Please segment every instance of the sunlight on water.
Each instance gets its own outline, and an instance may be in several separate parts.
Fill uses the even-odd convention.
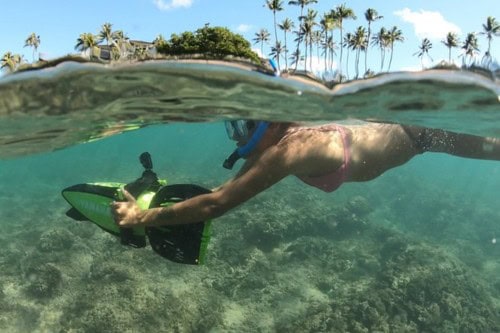
[[[150,248],[136,249],[121,246],[119,240],[87,222],[75,222],[64,215],[68,207],[60,190],[74,184],[105,181],[127,183],[137,178],[143,170],[137,158],[144,150],[152,154],[155,172],[170,183],[195,183],[213,189],[235,174],[220,167],[234,146],[226,137],[221,119],[245,117],[286,120],[325,121],[353,118],[393,121],[500,137],[499,84],[476,74],[439,71],[426,74],[399,74],[329,89],[233,68],[166,64],[108,70],[97,67],[70,64],[38,75],[28,73],[0,80],[0,223],[4,226],[0,256],[0,332],[122,332],[126,331],[241,332],[372,332],[459,331],[492,332],[500,330],[500,212],[498,208],[499,162],[470,160],[439,154],[424,154],[370,182],[345,184],[333,194],[324,194],[290,177],[214,222],[205,266],[189,266],[172,263],[155,254]]]

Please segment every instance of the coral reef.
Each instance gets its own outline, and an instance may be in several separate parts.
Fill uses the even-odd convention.
[[[43,252],[53,252],[68,250],[73,243],[73,234],[65,229],[49,229],[41,234],[38,244],[38,249]]]
[[[306,190],[289,180],[213,223],[213,234],[205,266],[185,266],[168,262],[149,249],[134,249],[121,246],[115,237],[86,222],[76,223],[59,214],[42,224],[33,224],[32,219],[48,207],[33,207],[33,214],[17,215],[16,221],[1,235],[2,249],[0,256],[0,332],[124,332],[137,331],[192,332],[500,332],[500,266],[498,259],[500,248],[490,240],[500,233],[498,210],[488,204],[482,205],[469,203],[438,188],[427,188],[426,197],[418,196],[418,181],[411,183],[392,200],[380,201],[380,193],[392,191],[387,184],[377,185],[376,190],[360,193],[355,186],[329,196]],[[52,212],[63,212],[65,207],[57,200],[48,200]]]
[[[55,295],[62,283],[62,272],[54,264],[48,263],[33,263],[25,272],[25,278],[28,283],[26,289],[27,294],[36,298],[47,298]]]

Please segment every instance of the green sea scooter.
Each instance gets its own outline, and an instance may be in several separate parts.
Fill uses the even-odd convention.
[[[167,185],[166,180],[160,180],[152,170],[153,166],[150,154],[146,152],[141,154],[139,159],[144,169],[142,176],[133,182],[128,184],[109,182],[88,183],[71,186],[62,191],[62,195],[72,207],[67,211],[66,215],[77,221],[89,221],[95,224],[107,232],[120,238],[122,244],[137,248],[146,247],[146,236],[155,252],[173,262],[197,265],[204,263],[206,251],[210,237],[210,227],[211,221],[201,221],[193,224],[158,227],[147,227],[121,228],[115,224],[110,208],[110,202],[124,199],[122,189],[125,189],[135,197],[140,208],[145,209],[166,206],[203,194],[212,192],[200,186],[191,184],[183,184]]]

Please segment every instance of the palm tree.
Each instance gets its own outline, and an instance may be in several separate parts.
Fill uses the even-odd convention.
[[[449,61],[448,61],[451,65],[451,49],[459,46],[459,40],[457,34],[452,32],[449,32],[446,37],[446,39],[441,42],[449,49]]]
[[[118,30],[114,32],[113,33],[113,47],[112,49],[113,59],[118,60],[123,57],[130,57],[135,51],[136,50],[132,50],[129,38],[128,38],[122,30]]]
[[[105,23],[101,26],[101,30],[98,35],[98,42],[100,43],[104,41],[106,41],[106,45],[109,47],[110,46],[110,42],[114,44],[114,37],[112,29],[112,24],[110,23]]]
[[[112,30],[112,23],[105,23],[101,26],[101,30],[97,36],[94,36],[99,40],[96,42],[101,43],[106,40],[106,45],[108,48],[111,46],[110,52],[112,53],[112,58],[117,60],[121,58],[122,54],[123,38],[123,33],[121,30],[114,32]],[[138,53],[136,57],[141,59],[142,55]],[[122,43],[119,45],[118,43]]]
[[[338,47],[334,41],[333,36],[329,36],[323,44],[323,48],[324,52],[329,54],[328,55],[327,61],[325,64],[325,72],[326,72],[328,68],[331,72],[333,69],[333,63],[334,55],[336,55],[335,49]]]
[[[352,46],[353,49],[356,50],[356,74],[355,78],[356,80],[359,76],[359,65],[360,55],[361,51],[365,51],[367,46],[367,36],[365,27],[359,26],[356,31],[353,37]]]
[[[91,33],[82,33],[84,34],[80,34],[79,38],[77,39],[77,43],[75,46],[75,50],[82,52],[87,52],[85,51],[90,50],[89,56],[90,58],[94,57],[94,49],[98,44],[97,40],[95,35]]]
[[[280,41],[277,41],[275,45],[276,46],[271,47],[271,52],[269,55],[271,56],[277,61],[278,71],[280,71],[280,58],[281,56],[285,51],[284,47],[282,46]]]
[[[332,15],[337,21],[340,28],[340,39],[342,42],[343,38],[343,21],[347,19],[355,19],[357,18],[352,9],[345,6],[347,5],[343,4],[338,6],[337,6],[335,10],[333,10]],[[340,62],[339,69],[341,69],[343,54],[343,43],[340,50]]]
[[[319,1],[317,0],[299,0],[297,1],[291,0],[287,3],[290,5],[300,6],[301,7],[301,11],[300,16],[303,16],[303,11],[305,7],[311,4],[316,3]]]
[[[285,64],[285,69],[288,70],[288,56],[287,37],[287,32],[291,32],[294,27],[294,25],[293,21],[288,18],[286,18],[280,25],[279,23],[279,27],[284,33],[284,40]]]
[[[422,67],[422,71],[424,68],[423,60],[424,56],[427,56],[433,61],[429,54],[430,49],[432,48],[432,44],[429,39],[425,38],[422,41],[421,45],[419,47],[419,51],[418,51],[412,55],[416,55],[420,58]]]
[[[267,29],[261,29],[259,32],[255,33],[256,38],[255,36],[254,40],[253,38],[254,44],[260,43],[261,45],[261,53],[262,57],[264,57],[263,46],[263,44],[269,42],[270,33],[269,33]]]
[[[314,30],[312,34],[312,39],[311,37],[312,43],[315,47],[316,45],[317,62],[319,66],[320,63],[320,48],[323,36],[322,31],[320,30]]]
[[[273,13],[274,25],[275,39],[275,43],[278,42],[277,30],[276,13],[278,11],[282,11],[283,9],[283,1],[281,0],[266,0],[266,4],[269,10],[270,9]]]
[[[316,24],[315,19],[317,15],[317,11],[312,9],[308,9],[308,13],[302,20],[302,26],[301,33],[304,39],[305,43],[305,63],[307,66],[308,48],[309,46],[310,66],[312,70],[312,57],[313,35],[313,31]],[[304,70],[307,70],[306,66]]]
[[[304,51],[304,70],[307,71],[308,55],[309,47],[309,36],[311,32],[312,34],[312,26],[309,24],[305,22],[304,21],[301,25],[301,29],[297,38],[299,40],[303,40],[305,44]]]
[[[301,32],[303,29],[302,25],[303,25],[302,19],[304,18],[304,8],[311,4],[319,2],[316,0],[301,0],[293,1],[295,0],[291,0],[287,3],[290,5],[300,6],[301,9],[299,19],[299,25],[298,29],[295,33],[297,34],[297,38],[295,40],[297,43],[297,47],[295,53],[297,57],[295,63],[294,61],[295,66],[295,70],[296,72],[297,68],[300,58],[300,45],[303,40],[302,35],[301,37]]]
[[[367,65],[368,51],[369,47],[368,46],[371,36],[371,23],[384,17],[377,14],[379,13],[374,9],[370,8],[368,8],[365,13],[365,19],[367,20],[368,24],[368,28],[367,37],[366,39],[367,43],[365,53],[365,74],[368,70]]]
[[[291,65],[291,66],[295,66],[294,72],[295,70],[296,72],[299,63],[302,59],[303,61],[300,51],[300,49],[297,49],[291,54],[290,59],[292,60]]]
[[[483,24],[483,32],[479,33],[487,36],[488,42],[488,48],[485,54],[484,58],[489,62],[491,61],[491,56],[490,52],[491,46],[491,42],[494,36],[500,36],[500,25],[493,16],[488,16],[486,24]]]
[[[31,33],[27,38],[25,41],[25,43],[24,47],[30,46],[28,47],[33,47],[33,54],[32,56],[33,60],[34,63],[35,59],[35,55],[40,44],[40,36],[35,34],[36,33]]]
[[[479,50],[477,37],[476,37],[475,33],[468,33],[464,42],[462,46],[463,51],[464,49],[463,60],[463,65],[465,65],[466,59],[468,57],[470,58],[469,65],[471,64],[473,59],[477,54]]]
[[[3,55],[1,60],[0,63],[0,68],[4,68],[7,67],[9,71],[10,72],[14,72],[18,65],[22,63],[22,56],[18,54],[13,54],[12,52],[8,51]]]
[[[372,38],[372,45],[376,45],[379,46],[381,53],[381,64],[380,71],[382,71],[384,66],[385,58],[385,50],[388,48],[389,44],[389,34],[386,28],[382,27]]]
[[[404,38],[402,34],[402,31],[395,26],[388,32],[388,44],[390,48],[390,52],[391,52],[388,70],[389,71],[392,64],[394,45],[394,43],[400,41],[398,42],[403,42]]]
[[[13,52],[7,51],[2,57],[1,62],[1,66],[0,68],[8,68],[10,72],[14,71],[15,68],[14,57],[12,53]]]
[[[323,52],[325,64],[325,73],[327,70],[327,65],[328,61],[330,58],[330,52],[333,52],[333,46],[332,48],[328,47],[333,43],[333,38],[330,38],[329,33],[329,31],[333,31],[333,30],[335,26],[335,22],[333,18],[330,13],[325,13],[327,14],[324,14],[320,21],[320,23],[321,31],[324,37],[324,41],[322,42]]]
[[[297,37],[293,40],[297,43],[298,46],[296,50],[292,55],[292,59],[294,59],[293,63],[295,66],[294,71],[297,71],[297,68],[300,61],[303,60],[302,52],[300,48],[300,45],[305,38],[304,31],[304,24],[305,23],[301,22],[299,28],[300,29],[293,32]]]
[[[346,68],[346,77],[349,78],[349,57],[350,53],[349,50],[354,48],[354,36],[352,33],[348,32],[344,37],[343,43],[342,43],[341,47],[345,47],[347,51]],[[339,64],[339,71],[341,76],[342,76],[341,72],[341,64]]]

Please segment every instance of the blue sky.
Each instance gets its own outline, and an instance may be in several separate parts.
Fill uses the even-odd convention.
[[[124,31],[129,38],[151,41],[160,33],[169,38],[172,33],[179,33],[187,30],[193,31],[207,23],[213,26],[224,26],[243,35],[247,40],[252,41],[256,32],[262,28],[268,29],[273,35],[272,14],[264,5],[266,0],[91,0],[82,1],[63,0],[19,0],[3,2],[0,11],[0,56],[7,51],[23,54],[27,60],[32,61],[32,50],[24,47],[24,42],[30,33],[34,32],[41,36],[40,51],[50,58],[75,52],[74,46],[79,35],[84,32],[98,33],[101,25],[106,22],[113,23],[113,29]],[[403,31],[405,43],[396,45],[392,67],[393,70],[420,68],[420,60],[414,55],[424,37],[429,38],[433,44],[430,54],[435,62],[448,57],[447,49],[440,42],[448,31],[456,31],[462,40],[468,32],[480,32],[488,16],[493,16],[500,21],[500,7],[497,0],[477,0],[466,5],[449,0],[395,1],[386,1],[373,0],[369,2],[356,0],[346,1],[319,0],[312,8],[318,11],[318,16],[343,3],[353,9],[359,19],[345,22],[345,31],[354,31],[358,25],[366,26],[364,13],[368,7],[376,9],[384,18],[374,23],[372,30],[376,31],[383,26],[389,28],[395,25]],[[286,18],[297,20],[300,8],[288,5],[284,0],[285,10],[277,14],[279,23]],[[374,49],[370,51],[370,67],[377,69],[380,63],[379,52]],[[493,41],[491,52],[494,58],[500,59],[500,37]],[[479,35],[479,43],[482,55],[487,47],[486,37]],[[335,30],[334,35],[338,41],[339,32]],[[455,50],[453,54],[457,55],[461,51]]]

